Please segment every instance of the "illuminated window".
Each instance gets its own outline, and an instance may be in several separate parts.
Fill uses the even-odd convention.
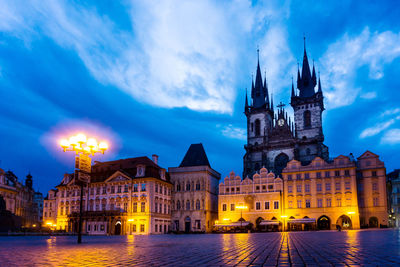
[[[345,188],[346,190],[350,190],[351,189],[351,185],[350,181],[346,181],[345,184]]]
[[[261,208],[260,202],[256,202],[256,210],[260,210]]]
[[[302,208],[302,201],[301,200],[297,200],[297,208]]]
[[[227,206],[228,205],[224,204],[222,206],[222,211],[226,211],[227,210]]]
[[[133,205],[133,212],[137,212],[137,202],[134,202]]]
[[[288,186],[288,193],[292,193],[292,186],[290,186],[292,185]]]
[[[133,190],[134,192],[138,192],[138,184],[134,184]]]
[[[230,206],[231,211],[234,211],[235,209],[235,204],[231,204],[231,208]]]
[[[300,193],[302,192],[302,186],[301,185],[297,185],[296,188],[297,188],[297,192]]]
[[[341,199],[342,198],[337,198],[336,201],[336,205],[337,207],[341,207],[342,206]]]
[[[145,212],[145,202],[141,202],[141,212]]]
[[[322,184],[318,183],[317,186],[317,192],[321,192],[322,190]]]
[[[267,201],[265,203],[265,209],[268,210],[270,209],[270,203],[271,202]]]
[[[146,225],[142,224],[140,226],[140,232],[144,232],[145,230],[145,226]]]
[[[274,209],[279,209],[279,201],[274,201]]]
[[[136,232],[137,231],[136,226],[136,224],[133,224],[132,227],[132,232]]]
[[[310,208],[311,206],[311,204],[310,199],[306,199],[306,208]]]
[[[141,191],[144,192],[146,191],[146,184],[144,183],[142,184],[141,185]]]
[[[326,200],[326,207],[331,207],[331,200],[332,199],[328,198]]]
[[[322,207],[322,199],[317,199],[317,207],[320,208]]]

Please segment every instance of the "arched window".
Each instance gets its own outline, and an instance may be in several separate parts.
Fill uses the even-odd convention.
[[[186,191],[190,191],[190,184],[191,183],[187,182],[186,187]]]
[[[309,110],[305,110],[303,115],[304,117],[304,128],[308,128],[311,127],[311,112]]]
[[[196,210],[200,210],[200,201],[198,200],[196,200]]]
[[[260,121],[261,120],[257,119],[255,121],[255,136],[260,136]]]
[[[190,202],[191,201],[187,200],[186,205],[186,210],[190,210]]]
[[[180,210],[181,208],[181,204],[179,200],[177,202],[177,210]]]
[[[176,191],[179,192],[181,190],[181,186],[179,182],[176,187]]]
[[[196,191],[199,191],[200,189],[200,183],[201,182],[197,181],[196,186]]]

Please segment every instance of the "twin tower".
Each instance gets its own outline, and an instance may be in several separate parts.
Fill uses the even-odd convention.
[[[243,178],[250,177],[264,167],[278,175],[280,175],[287,162],[293,159],[300,161],[304,165],[312,161],[316,157],[320,157],[326,160],[329,160],[329,154],[328,147],[323,144],[324,138],[322,127],[322,113],[324,109],[323,96],[320,79],[318,79],[318,87],[314,64],[311,72],[306,50],[304,44],[304,53],[301,74],[299,69],[297,75],[297,90],[292,83],[290,104],[294,111],[294,118],[293,122],[284,109],[284,105],[280,104],[274,107],[272,96],[270,97],[266,81],[266,77],[262,78],[259,60],[258,61],[255,82],[252,80],[251,99],[250,104],[246,93],[245,107],[244,112],[247,118],[247,143],[245,147],[246,152],[243,158]]]

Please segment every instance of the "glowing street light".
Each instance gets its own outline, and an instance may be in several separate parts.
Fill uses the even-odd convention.
[[[239,209],[241,211],[241,215],[240,218],[241,216],[240,221],[241,222],[240,225],[242,229],[242,221],[243,217],[242,216],[242,212],[243,210],[249,208],[247,206],[243,205],[241,206],[237,206],[236,209]]]
[[[282,215],[280,216],[283,220],[283,232],[285,232],[285,220],[287,217],[287,215]]]
[[[82,213],[83,203],[82,205],[84,183],[90,182],[87,176],[91,171],[91,160],[90,155],[94,156],[95,153],[104,153],[108,148],[108,144],[102,140],[99,144],[95,138],[89,138],[83,133],[78,134],[67,139],[60,140],[60,145],[64,152],[68,151],[72,151],[76,153],[75,162],[75,182],[79,182],[81,188],[80,197],[79,226],[78,224],[78,243],[82,242]]]

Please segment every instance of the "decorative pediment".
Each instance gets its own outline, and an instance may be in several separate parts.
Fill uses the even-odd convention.
[[[363,153],[359,158],[358,156],[358,159],[369,158],[379,158],[379,156],[367,150],[367,151]]]
[[[107,179],[106,178],[105,182],[115,182],[126,181],[130,181],[131,179],[130,177],[120,171],[117,171]]]

